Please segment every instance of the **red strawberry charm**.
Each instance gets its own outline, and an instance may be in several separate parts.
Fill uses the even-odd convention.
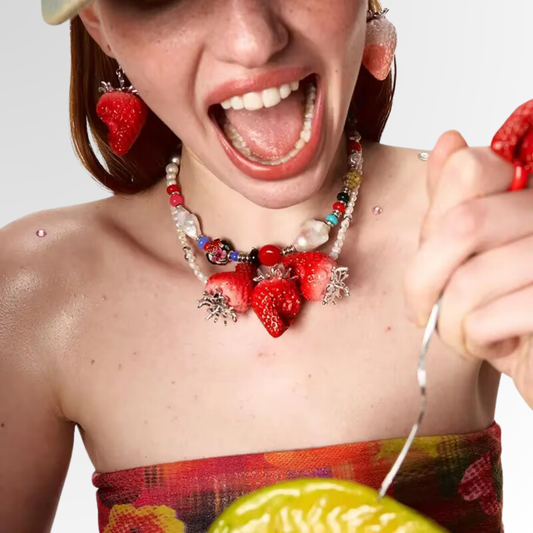
[[[236,268],[235,272],[225,272],[212,275],[207,282],[203,296],[198,302],[198,308],[207,307],[209,312],[206,320],[213,318],[216,323],[221,317],[226,324],[228,319],[237,322],[237,314],[243,314],[250,308],[251,304],[253,285],[253,269],[251,265],[247,264],[238,264]]]
[[[524,188],[528,185],[529,174],[533,173],[533,99],[517,108],[496,134],[492,140],[491,147],[493,151],[507,161],[515,164],[515,175],[510,190],[519,190]]]
[[[146,121],[147,115],[147,106],[140,98],[133,93],[126,90],[118,90],[103,93],[97,105],[97,113],[100,119],[106,124],[109,129],[108,143],[110,147],[117,155],[122,156],[128,152],[138,137]]]
[[[348,276],[348,269],[345,267],[338,267],[336,261],[324,253],[318,252],[304,252],[289,255],[283,258],[283,264],[285,268],[290,269],[297,276],[302,294],[307,300],[314,301],[323,301],[324,304],[332,302],[337,297],[344,295],[349,295],[349,290],[344,281]]]
[[[252,308],[270,335],[275,338],[280,337],[288,329],[299,312],[301,307],[301,298],[296,282],[280,269],[274,267],[268,275],[258,278],[260,281],[254,290],[252,296]]]

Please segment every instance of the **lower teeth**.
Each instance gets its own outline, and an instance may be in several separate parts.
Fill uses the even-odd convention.
[[[290,152],[281,158],[270,160],[264,160],[254,155],[242,137],[226,118],[223,126],[225,134],[230,141],[234,148],[250,160],[265,165],[270,165],[274,166],[284,164],[299,153],[309,141],[311,137],[312,126],[315,110],[315,106],[317,90],[315,84],[309,83],[307,88],[303,127],[300,133],[300,138]]]

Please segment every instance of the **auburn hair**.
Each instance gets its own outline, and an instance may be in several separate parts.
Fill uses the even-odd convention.
[[[75,151],[82,163],[94,178],[115,194],[134,194],[150,188],[164,176],[168,158],[179,143],[179,138],[149,109],[147,121],[139,137],[129,152],[121,157],[113,153],[107,143],[107,126],[97,117],[96,106],[101,95],[98,90],[100,81],[116,81],[117,62],[105,54],[88,33],[79,17],[74,17],[71,22],[71,73],[70,96],[70,125]],[[357,127],[364,140],[379,142],[390,114],[396,82],[396,59],[394,59],[394,68],[384,81],[378,81],[362,65],[352,100],[352,108],[357,119]],[[103,162],[96,155],[98,151]]]

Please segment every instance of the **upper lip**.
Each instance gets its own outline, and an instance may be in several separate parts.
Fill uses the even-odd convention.
[[[206,99],[206,105],[208,110],[211,105],[219,104],[235,96],[241,96],[250,92],[258,92],[271,87],[278,87],[282,85],[293,81],[300,80],[310,75],[313,72],[306,68],[290,67],[261,73],[245,79],[228,81],[222,84],[209,93]]]

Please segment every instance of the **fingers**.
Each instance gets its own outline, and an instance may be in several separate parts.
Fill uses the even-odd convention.
[[[452,154],[468,146],[465,140],[460,133],[454,130],[450,130],[441,135],[430,155],[428,163],[428,180],[427,184],[430,201],[432,201],[443,166]]]
[[[479,327],[476,331],[477,338],[474,342],[470,336],[470,317],[487,307],[494,301],[533,285],[533,234],[528,237],[488,251],[474,257],[455,271],[446,287],[438,329],[442,338],[459,353],[467,352],[477,357],[481,356],[485,359],[506,355],[505,350],[513,346],[514,342],[507,346],[488,346],[493,343],[498,343],[506,337],[497,336],[498,328],[494,322],[490,327],[490,331],[484,332],[483,343],[481,340]],[[507,316],[497,323],[502,324],[511,317],[518,324],[515,315],[520,313],[520,309],[510,307],[506,310]],[[495,276],[494,272],[506,273],[502,276]],[[533,314],[533,309],[527,314]],[[511,333],[507,327],[506,333]]]
[[[472,256],[480,253],[533,235],[533,190],[525,190],[512,193],[506,193],[469,201],[453,208],[442,219],[431,235],[423,242],[408,268],[404,278],[404,291],[406,304],[409,314],[418,325],[425,325],[433,306],[456,270]],[[501,281],[504,274],[498,266],[497,270],[490,269],[485,275]],[[513,260],[508,256],[508,262]]]
[[[421,240],[426,240],[440,223],[443,216],[453,208],[469,200],[499,193],[506,192],[512,180],[514,172],[513,165],[503,160],[489,149],[480,147],[455,151],[446,161],[441,169],[438,177],[431,177],[436,180],[429,210],[425,218],[422,230]]]

